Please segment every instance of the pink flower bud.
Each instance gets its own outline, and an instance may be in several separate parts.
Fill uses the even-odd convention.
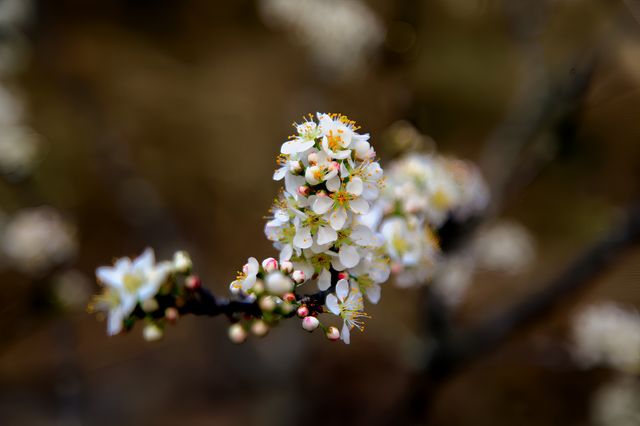
[[[349,275],[348,272],[344,271],[338,273],[338,279],[340,280],[345,279],[349,279]]]
[[[297,316],[301,318],[307,317],[309,314],[309,309],[305,306],[300,306],[297,310]]]
[[[393,274],[397,274],[401,272],[404,269],[402,264],[398,262],[394,262],[391,266],[391,271]]]
[[[328,195],[325,190],[321,190],[316,193],[316,196],[320,198],[324,198],[328,196]]]
[[[305,274],[303,271],[299,270],[296,270],[292,272],[291,277],[297,284],[301,284],[305,279]]]
[[[334,161],[332,161],[330,167],[331,169],[336,171],[340,169],[340,166],[338,162]]]
[[[292,262],[288,261],[282,261],[280,264],[280,268],[282,272],[287,273],[289,273],[293,271],[293,266]]]
[[[315,330],[319,325],[319,321],[316,317],[312,316],[306,316],[302,321],[302,325],[303,329],[309,332],[311,332]]]
[[[312,153],[310,153],[307,158],[310,165],[312,166],[317,164],[318,160],[318,154],[314,152]]]
[[[185,285],[188,289],[193,290],[195,290],[201,287],[201,280],[199,276],[195,275],[189,275],[185,280]]]
[[[230,325],[228,331],[228,335],[230,339],[233,343],[239,344],[244,342],[247,337],[247,333],[241,325],[237,323]]]
[[[339,331],[336,327],[332,326],[331,326],[326,329],[325,335],[329,341],[335,341],[339,340],[340,336],[340,332]]]
[[[305,185],[301,186],[300,185],[297,189],[298,194],[306,197],[307,196],[309,195],[310,191],[310,190],[309,186]]]
[[[266,335],[269,331],[269,326],[262,320],[257,320],[252,323],[251,328],[251,332],[255,335],[259,337],[262,337]]]
[[[264,260],[263,259],[262,265],[263,269],[268,273],[272,272],[278,269],[279,265],[276,259],[270,257]]]
[[[179,319],[179,313],[177,309],[173,307],[170,307],[165,310],[165,317],[167,321],[173,324],[174,323]]]
[[[296,296],[292,293],[285,293],[287,294],[283,295],[283,300],[289,302],[293,302],[296,300]]]

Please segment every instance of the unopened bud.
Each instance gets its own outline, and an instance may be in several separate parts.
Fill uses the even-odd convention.
[[[297,188],[297,191],[299,195],[305,196],[305,197],[309,195],[310,191],[310,187],[306,185],[302,185]]]
[[[309,332],[313,332],[319,325],[319,321],[316,317],[312,316],[306,316],[302,321],[302,325],[303,329]]]
[[[309,314],[309,309],[305,306],[300,306],[297,310],[297,316],[301,318],[307,317]]]
[[[155,298],[151,298],[144,301],[141,305],[142,309],[146,312],[152,312],[158,309],[159,305],[156,299]]]
[[[173,259],[173,264],[174,268],[177,272],[186,273],[190,271],[193,265],[191,259],[189,255],[186,251],[179,251],[174,254]]]
[[[345,271],[338,273],[338,279],[340,280],[345,279],[349,279],[349,273]]]
[[[289,302],[293,302],[297,299],[296,298],[295,294],[291,293],[287,293],[283,295],[283,300]]]
[[[297,284],[301,284],[305,279],[305,274],[303,271],[299,270],[296,270],[292,272],[291,277]]]
[[[260,294],[264,292],[265,288],[264,283],[261,279],[257,279],[251,289],[252,289],[255,294]]]
[[[185,280],[185,287],[191,290],[195,290],[201,287],[201,280],[199,276],[195,275],[189,275]]]
[[[257,320],[252,323],[251,328],[251,332],[255,335],[259,337],[262,337],[266,335],[269,331],[269,326],[262,320]]]
[[[340,169],[340,166],[338,162],[334,161],[332,161],[330,167],[332,169],[336,171]]]
[[[284,301],[280,306],[280,312],[281,310],[282,314],[287,315],[291,313],[295,308],[295,307],[292,303]]]
[[[147,324],[143,330],[143,339],[149,342],[156,341],[162,339],[163,335],[163,331],[158,325],[154,324]]]
[[[272,272],[278,269],[279,265],[276,259],[270,257],[264,260],[263,259],[262,265],[263,269],[268,273]]]
[[[282,272],[287,273],[287,274],[293,271],[293,263],[289,261],[282,261],[280,264],[280,268]]]
[[[266,277],[266,286],[269,292],[275,295],[282,295],[292,291],[294,285],[290,278],[279,271],[275,271],[270,274]]]
[[[228,335],[230,339],[233,343],[238,344],[243,343],[247,337],[247,333],[240,323],[235,323],[230,326],[228,330]]]
[[[262,297],[259,301],[259,305],[260,309],[264,312],[271,312],[275,309],[276,305],[276,303],[273,297],[269,296],[264,296],[266,297]]]
[[[176,323],[179,318],[179,313],[177,309],[173,307],[170,307],[165,310],[165,318],[171,323]]]
[[[339,331],[336,327],[332,326],[331,326],[326,329],[325,335],[327,339],[331,341],[335,341],[339,340],[340,336],[340,332]]]

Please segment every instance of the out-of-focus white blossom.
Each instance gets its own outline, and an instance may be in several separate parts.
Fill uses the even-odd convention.
[[[126,257],[118,259],[113,266],[106,266],[97,268],[96,273],[99,282],[106,287],[106,292],[95,300],[95,309],[108,311],[108,324],[107,329],[109,335],[118,334],[122,329],[124,319],[132,313],[138,303],[142,303],[156,296],[161,286],[165,281],[173,268],[172,263],[167,261],[156,264],[154,251],[148,247],[140,256],[133,260]]]
[[[535,248],[533,237],[525,227],[518,223],[511,221],[504,220],[493,224],[481,230],[476,237],[473,245],[474,250],[479,266],[491,270],[514,274],[520,273],[531,265],[535,257]]]
[[[438,263],[434,281],[433,282],[435,292],[440,295],[447,305],[452,306],[458,305],[462,300],[467,290],[472,283],[476,265],[474,256],[470,253],[460,252],[445,257]]]
[[[591,417],[595,426],[635,426],[640,425],[640,385],[638,378],[623,376],[597,390],[591,409]]]
[[[20,270],[26,273],[34,275],[42,274],[51,268],[68,261],[75,256],[77,249],[77,243],[75,237],[75,229],[55,210],[48,206],[21,210],[11,218],[6,225],[2,242],[2,250],[10,261]]]
[[[58,274],[53,277],[53,291],[57,300],[64,308],[76,310],[84,309],[91,296],[91,284],[87,276],[75,269],[69,269]]]
[[[315,60],[317,65],[332,73],[334,78],[350,77],[363,69],[374,52],[384,40],[385,31],[379,19],[367,5],[360,0],[261,0],[259,4],[262,16],[267,25],[288,30],[295,41],[304,45]]]
[[[624,372],[633,373],[640,373],[640,314],[636,311],[629,310],[612,303],[604,303],[586,308],[574,318],[573,329],[575,344],[575,355],[577,360],[586,367],[601,365],[610,367]]]
[[[1,128],[0,137],[0,172],[10,177],[19,179],[29,174],[32,170],[36,162],[38,154],[38,137],[29,129],[13,126],[6,128]]]

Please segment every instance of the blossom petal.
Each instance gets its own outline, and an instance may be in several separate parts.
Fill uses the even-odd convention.
[[[335,176],[327,181],[326,184],[327,189],[332,192],[336,192],[340,189],[341,181],[339,177]]]
[[[339,249],[339,258],[341,263],[347,268],[351,268],[356,266],[360,260],[360,256],[357,250],[354,246],[344,245]]]
[[[371,303],[376,304],[378,303],[381,297],[381,288],[379,285],[375,284],[373,285],[372,285],[366,289],[366,293],[367,297]]]
[[[149,248],[146,248],[143,253],[134,260],[132,266],[134,269],[141,270],[148,270],[154,267],[155,261],[155,255],[153,249]]]
[[[273,180],[278,181],[282,180],[285,176],[287,172],[287,167],[282,167],[274,171],[273,178]]]
[[[103,266],[96,269],[96,275],[99,281],[106,285],[110,287],[118,288],[122,288],[123,284],[122,280],[123,278],[123,273],[117,269],[112,267]]]
[[[349,205],[352,211],[358,214],[366,214],[369,210],[370,207],[368,202],[364,199],[362,198],[357,198],[350,201]]]
[[[342,301],[343,301],[347,298],[349,291],[349,283],[347,279],[342,279],[337,282],[336,286],[336,290],[335,292],[338,298]]]
[[[339,315],[340,313],[339,305],[338,304],[338,300],[336,296],[332,294],[328,294],[326,298],[325,302],[326,308],[335,315]]]
[[[336,231],[332,228],[328,226],[321,226],[318,231],[317,236],[317,244],[322,245],[336,241],[338,236]]]
[[[284,154],[288,154],[288,155],[306,151],[307,149],[311,148],[314,144],[314,140],[299,139],[295,139],[283,143],[281,147],[281,153]]]
[[[350,331],[348,326],[345,321],[345,323],[343,323],[343,325],[341,333],[341,338],[345,344],[350,344]]]
[[[357,177],[352,177],[347,184],[346,187],[347,192],[353,195],[358,196],[362,194],[363,188],[363,182],[361,178],[356,176]]]
[[[347,211],[343,208],[339,208],[338,210],[331,212],[329,220],[331,227],[335,230],[341,230],[346,222],[347,216]]]
[[[296,247],[303,249],[309,248],[313,244],[313,240],[311,236],[310,227],[300,227],[297,231],[294,238],[293,243]]]
[[[367,246],[371,244],[373,238],[373,234],[371,230],[367,227],[362,225],[358,225],[354,227],[354,228],[350,236],[353,241],[357,244],[361,246]]]
[[[279,256],[280,262],[286,261],[290,260],[293,253],[293,248],[291,244],[286,244],[282,249]]]
[[[321,273],[319,275],[317,282],[319,290],[324,291],[328,289],[331,285],[331,274],[329,270],[327,269],[323,269]]]
[[[327,196],[323,196],[321,197],[316,197],[312,207],[314,213],[319,214],[323,214],[327,212],[331,208],[333,204],[333,199]]]

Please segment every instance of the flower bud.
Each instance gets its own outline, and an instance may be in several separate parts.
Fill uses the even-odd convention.
[[[275,271],[270,274],[266,277],[266,286],[269,292],[276,295],[282,295],[292,291],[294,286],[293,282],[289,278],[279,271]]]
[[[276,307],[276,303],[273,297],[269,296],[266,296],[259,299],[259,306],[262,311],[265,312],[272,312]]]
[[[297,310],[297,316],[301,318],[307,317],[309,314],[309,309],[305,306],[300,306]]]
[[[287,293],[283,295],[283,300],[289,302],[293,302],[297,299],[296,298],[295,294],[291,293]]]
[[[297,189],[298,194],[305,197],[309,195],[310,191],[310,187],[306,185],[301,185],[303,186],[299,186]]]
[[[330,168],[333,170],[338,171],[340,168],[340,166],[338,162],[334,161],[332,161],[330,165]]]
[[[306,316],[302,321],[302,325],[303,329],[309,332],[313,332],[319,325],[319,321],[316,317],[312,316]]]
[[[293,271],[293,266],[292,262],[288,261],[283,261],[281,262],[280,263],[280,267],[281,271],[287,274]]]
[[[278,269],[279,266],[277,260],[271,257],[264,260],[263,259],[262,265],[263,269],[268,273],[272,272]]]
[[[141,306],[144,312],[148,312],[146,313],[152,312],[158,309],[159,305],[156,299],[155,298],[151,298],[146,300],[142,302]]]
[[[266,335],[269,331],[269,326],[262,320],[256,320],[252,323],[251,328],[251,332],[255,335],[259,337],[262,337]]]
[[[179,251],[174,254],[173,259],[173,265],[174,269],[178,272],[185,273],[189,272],[193,266],[192,261],[189,255],[186,251]]]
[[[291,277],[297,284],[300,284],[305,281],[305,274],[303,271],[299,270],[296,270],[292,272]]]
[[[309,154],[307,158],[310,165],[312,166],[317,164],[318,160],[318,154],[315,152],[313,152]]]
[[[331,326],[326,329],[325,335],[327,339],[331,341],[335,341],[339,340],[340,336],[340,332],[339,331],[336,327],[332,326]]]
[[[339,280],[346,279],[348,280],[349,278],[349,273],[345,271],[343,271],[338,273],[338,278]]]
[[[238,344],[243,343],[247,337],[247,333],[240,323],[235,323],[230,326],[228,330],[228,335],[230,339],[233,343]]]
[[[173,307],[170,307],[165,310],[165,318],[171,323],[176,323],[179,318],[179,313],[177,309]]]
[[[190,290],[195,290],[201,287],[201,281],[199,276],[195,275],[189,275],[185,280],[185,286]]]
[[[283,315],[287,315],[291,313],[295,308],[295,307],[292,303],[284,301],[280,306],[280,310]]]
[[[161,328],[157,325],[152,323],[153,324],[148,324],[144,327],[143,332],[143,336],[144,340],[150,342],[160,340],[163,336],[163,332]]]

